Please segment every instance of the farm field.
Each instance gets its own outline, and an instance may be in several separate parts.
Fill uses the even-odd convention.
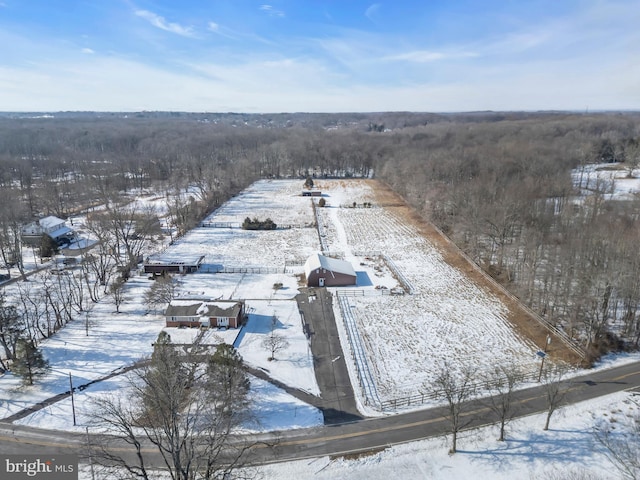
[[[338,319],[346,308],[351,312],[366,351],[366,361],[376,384],[378,399],[363,399],[385,401],[430,391],[433,380],[445,365],[452,370],[473,367],[479,375],[492,369],[497,365],[510,365],[527,375],[539,367],[535,354],[537,347],[529,339],[519,336],[509,320],[511,313],[508,306],[489,289],[477,284],[465,271],[449,264],[441,250],[442,238],[433,243],[411,220],[395,200],[389,208],[383,204],[389,200],[376,201],[376,183],[359,182],[356,188],[348,184],[336,184],[329,192],[328,207],[319,210],[327,237],[328,250],[345,252],[345,258],[351,261],[357,270],[364,270],[359,278],[369,279],[351,290],[359,290],[360,294],[344,289],[337,289],[343,298],[343,309],[334,306]],[[353,203],[373,203],[369,208],[339,208]],[[380,295],[393,289],[401,288],[407,292],[403,295]],[[373,261],[375,255],[383,256],[384,260]]]
[[[366,351],[366,359],[352,357],[352,383],[358,385],[357,371],[363,361],[372,374],[379,400],[383,402],[429,390],[432,381],[445,364],[452,368],[476,366],[479,374],[500,365],[510,365],[529,375],[538,369],[537,345],[518,334],[509,320],[512,313],[507,305],[489,289],[479,285],[463,270],[448,264],[437,243],[430,242],[423,232],[398,212],[399,204],[388,207],[377,199],[378,182],[358,180],[316,180],[316,188],[321,192],[327,206],[316,209],[320,229],[308,228],[315,220],[310,197],[301,197],[301,181],[265,180],[256,183],[215,212],[197,228],[171,246],[163,255],[179,256],[194,253],[205,255],[203,273],[181,277],[181,292],[201,292],[215,298],[245,298],[248,306],[257,309],[255,318],[249,321],[249,330],[266,332],[273,304],[292,299],[298,291],[297,277],[302,273],[302,263],[307,256],[322,249],[340,256],[352,263],[358,278],[357,286],[330,289],[341,296],[356,320],[358,333]],[[270,218],[278,225],[298,225],[291,228],[268,231],[244,231],[237,226],[245,217]],[[260,364],[261,351],[250,334],[239,343],[239,350],[250,363],[273,370],[273,365]],[[272,274],[244,273],[205,275],[209,267],[214,268],[238,268],[265,267],[277,272]],[[349,344],[338,300],[334,302],[334,311],[343,335],[343,347],[348,353]],[[280,372],[278,379],[290,378],[294,386],[311,391],[310,385],[299,385],[300,376],[292,369],[290,373]],[[309,363],[296,360],[302,352],[291,352],[289,360],[300,368]],[[275,283],[282,283],[284,288],[274,292],[269,288]],[[214,228],[206,225],[222,225],[226,222],[236,227]],[[361,404],[372,404],[361,390]],[[407,292],[403,295],[388,295],[400,289]],[[292,343],[299,344],[299,335]]]

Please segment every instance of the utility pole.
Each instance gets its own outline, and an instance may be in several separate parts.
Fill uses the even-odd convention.
[[[69,372],[69,380],[71,396],[72,411],[73,421],[73,425],[76,426],[76,416],[75,412],[74,395],[74,391],[73,387],[72,380],[71,372]]]
[[[545,346],[543,351],[537,351],[538,355],[542,357],[539,373],[538,380],[538,384],[539,382],[540,384],[543,371],[544,363],[545,359],[547,355],[547,350],[548,346],[551,342],[551,336],[547,335]]]

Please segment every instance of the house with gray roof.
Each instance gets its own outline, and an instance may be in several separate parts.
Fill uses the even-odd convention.
[[[172,300],[165,311],[166,327],[225,328],[237,328],[241,325],[244,314],[244,302],[235,300],[218,300],[212,301],[196,300]]]

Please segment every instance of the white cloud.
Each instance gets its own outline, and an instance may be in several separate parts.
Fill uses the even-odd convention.
[[[274,17],[284,17],[285,15],[284,11],[278,10],[276,8],[275,10],[273,6],[267,4],[263,4],[258,8],[261,10],[267,13],[269,16]]]
[[[448,53],[438,51],[420,50],[416,50],[399,54],[382,57],[383,60],[396,61],[404,61],[416,63],[427,63],[442,60],[477,57],[478,55],[472,52]]]
[[[279,58],[247,60],[242,63],[188,63],[173,71],[118,58],[92,55],[82,61],[50,62],[20,67],[0,67],[0,88],[4,93],[0,110],[15,111],[101,110],[108,111],[165,110],[260,112],[312,111],[320,112],[343,111],[445,111],[494,110],[582,109],[588,105],[590,109],[640,109],[640,93],[631,89],[640,77],[640,69],[629,72],[635,78],[612,78],[609,73],[598,68],[586,68],[568,62],[525,64],[515,64],[510,67],[480,64],[472,68],[461,66],[456,81],[439,81],[429,78],[392,82],[376,86],[344,76],[313,59]]]
[[[371,21],[375,21],[378,15],[378,13],[381,7],[381,4],[377,3],[373,3],[375,4],[370,5],[365,11],[364,15]]]
[[[194,50],[155,64],[151,56],[126,54],[127,58],[145,59],[138,62],[129,61],[112,48],[107,56],[95,37],[80,44],[39,39],[34,35],[22,37],[7,31],[0,31],[0,44],[16,46],[0,65],[0,110],[21,111],[32,110],[158,110],[271,112],[294,111],[375,111],[396,110],[423,111],[575,109],[640,109],[640,59],[633,47],[640,44],[640,31],[629,27],[638,19],[622,17],[615,26],[597,24],[596,19],[604,16],[589,12],[581,17],[562,19],[470,41],[429,44],[417,38],[359,31],[336,27],[316,38],[288,37],[295,55],[284,55],[282,45],[229,29],[213,21],[208,24],[208,32],[241,40],[226,43],[212,53]],[[157,15],[148,12],[139,16],[169,29],[171,24]],[[262,5],[263,15],[274,7]],[[190,29],[179,26],[176,30],[193,33]],[[97,50],[81,49],[90,44]],[[172,69],[176,61],[183,63]]]
[[[176,23],[168,22],[165,18],[147,10],[135,10],[135,15],[147,20],[150,24],[160,29],[186,37],[192,37],[196,35],[192,27],[186,27]]]

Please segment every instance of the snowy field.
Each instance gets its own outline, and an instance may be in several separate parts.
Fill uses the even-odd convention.
[[[538,365],[535,354],[537,348],[514,334],[506,319],[509,312],[498,300],[472,283],[459,271],[445,263],[440,253],[417,230],[388,210],[375,205],[375,192],[366,181],[318,180],[315,187],[322,191],[327,206],[317,209],[320,222],[320,234],[325,250],[339,254],[352,263],[358,276],[358,286],[344,290],[363,292],[365,296],[349,297],[347,301],[356,318],[358,330],[368,354],[368,367],[373,371],[380,400],[385,401],[426,391],[444,363],[493,366],[498,363],[512,365],[527,373],[535,371]],[[192,275],[181,278],[181,291],[205,293],[212,298],[259,299],[293,297],[297,292],[295,268],[285,270],[285,266],[301,263],[306,257],[320,248],[317,229],[307,227],[315,222],[310,197],[300,197],[300,181],[260,181],[227,203],[202,223],[206,225],[238,225],[245,217],[270,218],[279,225],[299,225],[290,229],[270,231],[247,231],[236,228],[198,227],[176,243],[162,255],[174,258],[189,254],[205,255],[203,270],[224,267],[268,267],[282,270],[282,274],[268,275],[244,274]],[[249,336],[238,345],[243,357],[252,364],[257,361],[255,351],[259,342]],[[403,285],[398,281],[399,275],[414,295],[381,295]],[[269,289],[276,282],[282,282],[286,288],[275,293]],[[354,204],[371,204],[371,208],[347,208]],[[260,312],[261,323],[267,321],[270,315]],[[341,313],[334,301],[336,316],[341,323]],[[298,385],[295,377],[293,385],[308,390],[310,385]],[[294,362],[299,353],[286,360]]]
[[[538,365],[535,355],[537,348],[514,333],[507,319],[508,311],[499,300],[470,281],[459,271],[446,263],[440,252],[411,225],[407,224],[388,208],[337,208],[341,204],[370,202],[375,195],[367,184],[361,183],[356,188],[342,182],[329,192],[329,206],[319,210],[327,237],[325,241],[331,251],[344,252],[345,258],[353,263],[359,275],[358,287],[365,295],[347,297],[348,307],[353,315],[368,355],[368,366],[375,378],[379,398],[382,402],[429,391],[431,383],[444,365],[475,366],[478,375],[497,364],[514,366],[526,374],[534,371]],[[412,295],[379,295],[395,287],[413,291]],[[374,260],[374,254],[384,255],[385,261]],[[336,315],[341,312],[336,306]]]

